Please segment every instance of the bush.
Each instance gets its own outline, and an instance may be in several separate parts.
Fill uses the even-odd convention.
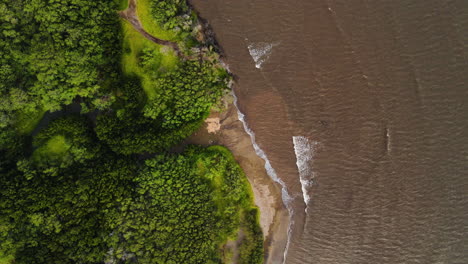
[[[32,159],[37,166],[43,168],[58,167],[65,168],[74,163],[84,163],[96,157],[100,150],[97,144],[91,129],[89,128],[87,120],[82,117],[76,116],[70,116],[52,121],[47,128],[43,130],[33,138],[33,146],[36,148],[33,154]]]
[[[228,76],[226,72],[215,68],[208,62],[187,61],[174,71],[169,72],[157,77],[154,81],[154,86],[157,87],[158,92],[156,97],[150,99],[144,109],[145,116],[153,119],[157,119],[161,120],[161,127],[168,129],[174,129],[183,125],[184,123],[199,120],[207,116],[211,108],[221,97],[223,93],[227,88],[227,84]]]
[[[144,117],[141,113],[133,110],[122,109],[117,113],[104,114],[97,117],[96,133],[101,141],[106,142],[113,151],[126,155],[133,154],[152,153],[156,153],[167,150],[171,147],[179,143],[199,128],[203,121],[197,120],[193,122],[184,124],[177,129],[162,129],[160,121]]]
[[[161,25],[167,30],[174,30],[178,31],[183,30],[187,31],[190,30],[191,24],[191,18],[188,13],[189,12],[189,8],[185,0],[173,0],[157,1],[153,0],[151,3],[151,7],[153,18]]]
[[[138,76],[126,76],[120,63],[122,48],[116,11],[118,1],[65,0],[61,1],[32,0],[0,1],[0,258],[6,257],[15,263],[221,263],[224,243],[236,238],[240,228],[245,234],[240,251],[240,263],[261,263],[262,236],[248,183],[241,169],[227,149],[220,147],[203,148],[191,146],[182,154],[169,154],[165,151],[183,140],[198,128],[225,90],[229,74],[214,63],[206,61],[180,61],[174,56],[164,55],[154,48],[142,49],[136,56],[141,69]],[[153,1],[153,14],[166,28],[186,30],[192,18],[186,14],[189,10],[186,2],[181,0]],[[82,106],[81,115],[72,115],[64,111],[59,115],[66,116],[52,121],[34,136],[28,136],[45,113],[46,119],[54,117],[50,114],[73,101]],[[141,153],[154,153],[153,159],[146,158]]]

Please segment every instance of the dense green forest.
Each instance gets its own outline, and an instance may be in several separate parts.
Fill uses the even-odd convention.
[[[226,148],[218,146],[207,147],[189,146],[181,153],[171,153],[170,149],[185,139],[200,127],[212,108],[227,91],[230,76],[220,63],[214,47],[202,37],[197,17],[184,0],[139,0],[137,14],[145,30],[154,37],[176,42],[180,51],[156,44],[143,36],[117,13],[128,6],[124,0],[95,1],[91,0],[0,0],[0,264],[21,263],[230,263],[236,258],[238,263],[263,263],[263,235],[258,223],[258,214],[249,184],[239,166]],[[225,244],[236,239],[240,246],[232,248]]]

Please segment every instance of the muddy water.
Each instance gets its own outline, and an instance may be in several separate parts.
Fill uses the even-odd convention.
[[[265,153],[279,178],[284,182],[288,193],[293,223],[290,243],[284,263],[468,263],[468,49],[468,5],[466,1],[427,0],[423,1],[247,0],[192,0],[193,4],[212,25],[232,71],[239,77],[235,89],[241,108],[258,144]],[[275,257],[270,263],[283,263],[282,257]]]

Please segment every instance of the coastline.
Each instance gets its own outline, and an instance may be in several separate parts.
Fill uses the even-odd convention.
[[[221,145],[228,148],[246,175],[252,189],[254,202],[259,210],[259,223],[263,233],[264,263],[269,264],[275,264],[284,263],[284,257],[289,241],[290,216],[288,210],[285,206],[282,197],[282,187],[269,176],[265,168],[265,161],[256,152],[251,138],[239,117],[239,111],[234,101],[234,86],[229,84],[231,91],[220,99],[221,108],[212,111],[204,121],[204,125],[180,144],[171,149],[175,152],[181,151],[189,144],[195,144],[204,146]],[[184,58],[189,58],[182,53],[177,43],[166,40],[159,39],[149,34],[144,28],[137,15],[137,0],[128,0],[128,8],[119,12],[120,16],[129,23],[146,38],[157,44],[171,47],[178,55]],[[198,39],[214,49],[220,55],[219,62],[230,74],[229,68],[222,58],[224,54],[221,46],[217,43],[215,34],[207,21],[203,19],[193,6],[189,4],[190,8],[197,13],[198,26],[196,27]]]
[[[253,147],[250,136],[246,132],[242,123],[238,118],[237,107],[234,105],[231,93],[223,99],[226,110],[219,112],[212,112],[205,122],[203,126],[186,140],[182,145],[191,144],[196,144],[205,146],[216,145],[222,145],[226,147],[230,150],[248,178],[254,194],[254,200],[260,212],[260,225],[264,234],[264,241],[265,263],[277,264],[278,263],[283,263],[283,256],[288,237],[289,217],[288,212],[283,203],[281,193],[281,186],[273,181],[268,175],[265,169],[265,161],[257,155]]]

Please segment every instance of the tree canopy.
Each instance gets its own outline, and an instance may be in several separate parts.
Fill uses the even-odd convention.
[[[211,109],[226,91],[230,76],[216,59],[191,59],[187,56],[178,57],[134,32],[116,15],[122,1],[66,0],[0,0],[0,263],[231,263],[224,245],[230,240],[238,240],[238,263],[263,263],[263,237],[249,184],[239,166],[227,149],[217,146],[205,148],[189,145],[182,154],[170,153],[170,149],[198,129]],[[190,46],[199,45],[199,49],[214,50],[195,40],[195,17],[185,0],[150,1],[152,19],[166,30],[173,32],[180,42],[191,40]],[[79,109],[73,112],[66,110],[72,106]]]

